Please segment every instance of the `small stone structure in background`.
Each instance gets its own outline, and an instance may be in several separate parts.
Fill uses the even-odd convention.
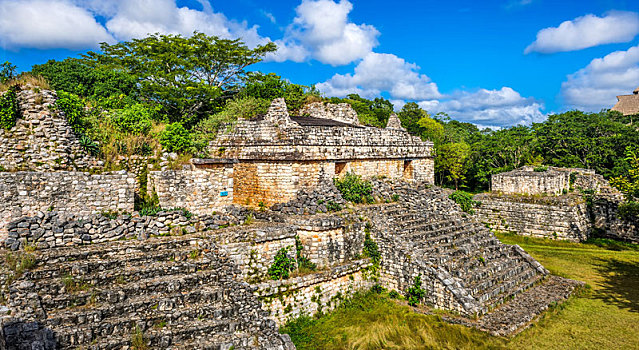
[[[615,189],[600,175],[591,170],[571,168],[542,167],[536,168],[528,166],[508,172],[493,175],[491,179],[492,192],[476,195],[474,199],[482,203],[476,210],[476,219],[496,230],[523,235],[575,241],[583,241],[594,235],[603,236],[634,242],[639,242],[638,224],[622,220],[617,216],[617,207],[623,200],[623,195]]]

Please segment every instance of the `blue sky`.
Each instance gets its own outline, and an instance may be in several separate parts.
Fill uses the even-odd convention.
[[[639,2],[630,0],[553,1],[548,0],[450,1],[307,0],[273,1],[239,0],[229,1],[181,0],[0,0],[0,61],[9,60],[22,71],[50,59],[62,59],[95,48],[100,41],[114,42],[143,36],[149,32],[190,34],[195,30],[224,37],[240,37],[252,46],[275,41],[281,50],[254,68],[267,72],[274,72],[296,83],[315,84],[328,96],[341,96],[354,92],[369,98],[381,96],[391,99],[397,108],[407,101],[415,101],[431,113],[445,112],[455,119],[486,126],[501,127],[544,120],[547,114],[575,108],[592,111],[609,108],[616,102],[616,95],[629,93],[639,85]]]

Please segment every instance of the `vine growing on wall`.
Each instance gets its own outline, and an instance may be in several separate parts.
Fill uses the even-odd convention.
[[[17,118],[19,117],[19,109],[16,92],[16,88],[12,86],[7,92],[0,96],[0,127],[8,130],[15,126]]]

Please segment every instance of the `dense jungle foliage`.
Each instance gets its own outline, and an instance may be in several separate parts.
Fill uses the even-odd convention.
[[[32,71],[16,76],[15,67],[9,61],[0,66],[0,92],[22,82],[43,82],[59,92],[58,106],[64,110],[88,151],[101,157],[115,169],[118,165],[114,160],[123,155],[158,155],[161,151],[178,152],[182,161],[192,156],[207,156],[207,145],[222,127],[233,124],[238,118],[249,119],[265,113],[272,99],[285,98],[293,115],[306,103],[319,101],[350,104],[357,112],[363,125],[384,127],[395,106],[383,97],[369,99],[353,94],[342,98],[322,96],[314,87],[296,84],[274,74],[251,71],[249,67],[259,62],[277,47],[271,43],[251,49],[239,40],[229,40],[194,32],[190,38],[177,35],[156,35],[112,45],[102,44],[100,52],[89,52],[80,58],[69,58],[33,66]],[[524,165],[593,168],[627,193],[636,195],[639,182],[636,158],[639,133],[632,119],[615,112],[588,113],[573,111],[549,116],[546,121],[528,126],[515,126],[499,130],[481,129],[472,124],[454,120],[455,116],[441,114],[431,115],[413,102],[409,102],[397,113],[404,127],[413,134],[434,142],[436,153],[436,184],[472,192],[487,190],[491,174],[507,171]],[[11,125],[11,114],[8,110],[4,124]]]

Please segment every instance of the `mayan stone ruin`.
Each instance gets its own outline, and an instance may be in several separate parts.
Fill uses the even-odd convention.
[[[149,217],[134,211],[134,193],[139,190],[139,174],[99,172],[99,162],[86,154],[79,154],[68,126],[59,112],[45,108],[39,102],[51,104],[56,95],[48,91],[24,91],[20,100],[23,120],[0,136],[23,150],[0,153],[0,162],[8,171],[0,172],[0,221],[4,254],[33,257],[30,267],[19,274],[2,271],[6,307],[0,330],[0,349],[121,349],[131,347],[132,335],[139,334],[152,349],[295,349],[289,337],[277,331],[290,318],[330,311],[356,292],[378,285],[404,293],[420,275],[426,292],[422,302],[429,306],[453,312],[459,317],[446,319],[498,335],[514,335],[525,328],[550,305],[564,300],[582,283],[554,276],[520,247],[502,244],[483,222],[523,234],[583,239],[595,226],[612,235],[622,236],[622,226],[614,217],[615,193],[601,178],[589,171],[551,168],[542,175],[526,169],[494,177],[493,193],[479,199],[482,203],[475,216],[464,212],[449,196],[451,191],[434,186],[433,144],[408,134],[395,115],[384,129],[360,125],[351,106],[314,103],[305,107],[301,116],[290,116],[284,99],[274,100],[267,114],[253,120],[241,120],[230,129],[222,129],[209,146],[211,158],[193,160],[181,170],[148,170],[147,189],[166,210]],[[371,182],[373,203],[355,205],[345,200],[333,180],[353,173]],[[273,280],[267,274],[282,251],[291,259],[308,259],[317,270]],[[591,209],[576,200],[560,197],[574,187],[596,189],[597,196]],[[555,202],[517,201],[519,192],[550,194]],[[365,243],[373,241],[380,248],[377,259],[363,254]],[[537,228],[536,216],[553,222],[552,233]]]
[[[586,240],[596,232],[599,236],[608,237],[633,242],[639,242],[636,222],[621,219],[617,214],[617,208],[623,200],[623,195],[615,189],[601,176],[590,170],[582,169],[547,167],[538,168],[527,166],[509,172],[493,175],[491,181],[491,192],[474,196],[481,204],[476,210],[476,219],[497,231],[516,233],[529,236],[568,240],[578,242]]]

